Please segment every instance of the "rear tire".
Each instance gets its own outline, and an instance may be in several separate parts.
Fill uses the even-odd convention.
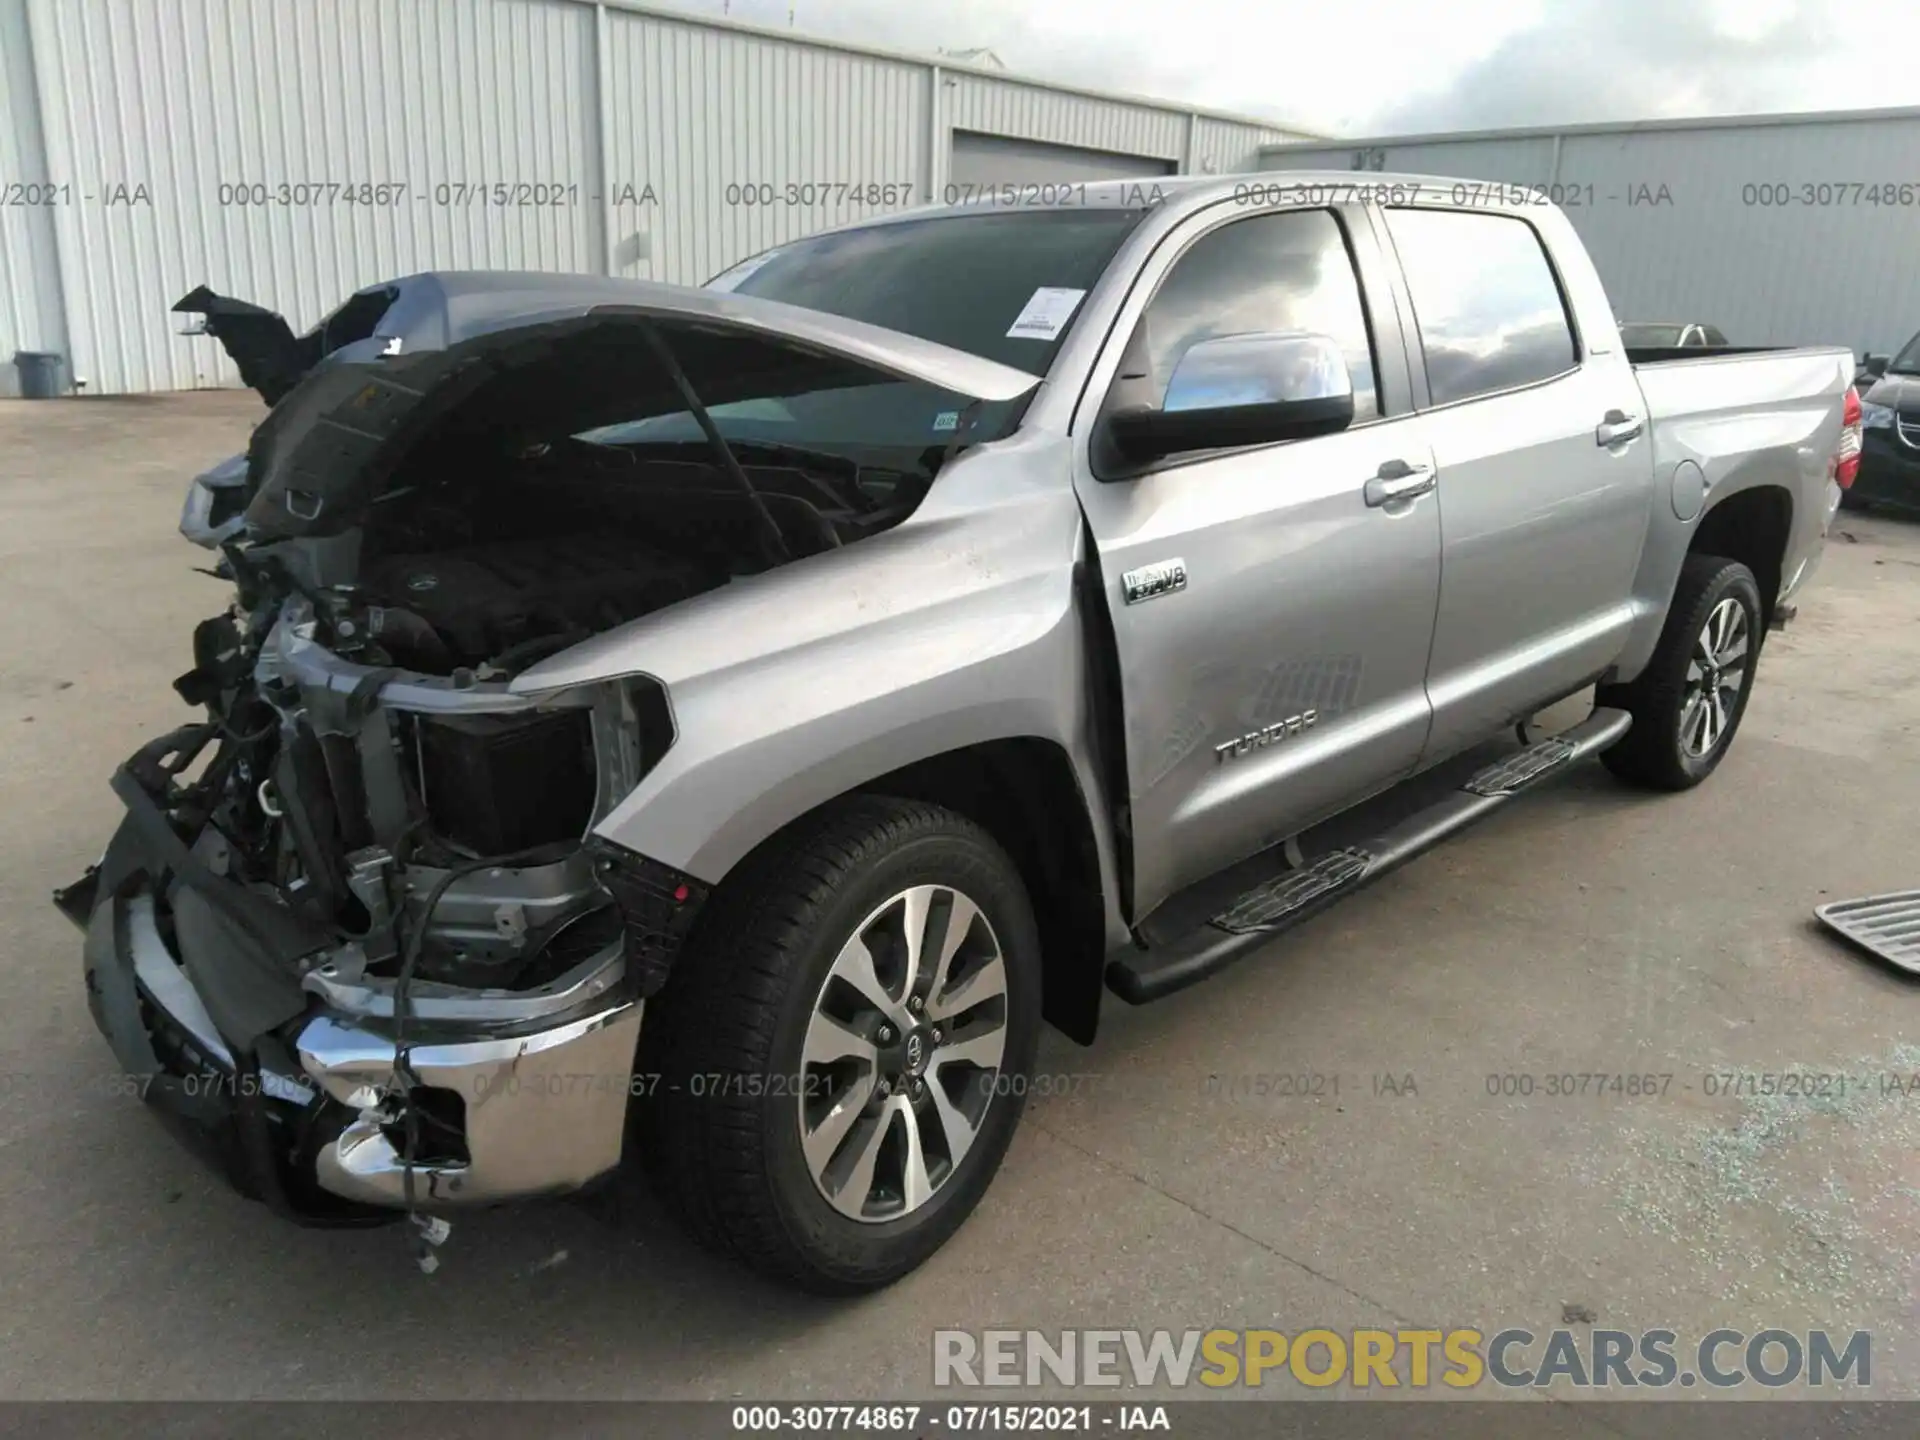
[[[636,1106],[636,1138],[655,1190],[700,1241],[773,1277],[821,1293],[850,1294],[884,1287],[924,1262],[958,1229],[991,1183],[1017,1125],[1038,1036],[1041,973],[1037,930],[1019,874],[1000,846],[977,824],[931,803],[855,795],[806,818],[754,853],[720,886],[666,989],[647,1006],[636,1068],[654,1087]]]
[[[1715,556],[1690,556],[1685,560],[1659,643],[1643,672],[1629,684],[1599,686],[1595,705],[1623,709],[1633,715],[1633,727],[1622,740],[1602,754],[1603,763],[1619,778],[1642,787],[1671,791],[1692,788],[1713,772],[1729,750],[1750,696],[1765,627],[1758,583],[1745,564]]]

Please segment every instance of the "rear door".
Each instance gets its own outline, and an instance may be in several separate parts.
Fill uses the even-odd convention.
[[[1432,458],[1410,405],[1406,360],[1386,266],[1363,210],[1249,211],[1224,203],[1191,219],[1161,245],[1140,276],[1092,376],[1076,427],[1076,484],[1096,547],[1117,647],[1124,700],[1136,915],[1143,916],[1174,890],[1285,837],[1407,773],[1420,752],[1430,718],[1423,685],[1437,596],[1440,530],[1432,493],[1369,504],[1368,481],[1384,474],[1430,481]],[[1139,375],[1158,404],[1176,360],[1198,339],[1301,330],[1332,336],[1343,350],[1354,389],[1356,423],[1342,434],[1170,457],[1145,473],[1101,479],[1088,441],[1120,375]]]
[[[1489,211],[1389,207],[1383,218],[1402,269],[1416,333],[1414,382],[1438,468],[1437,509],[1443,540],[1440,592],[1427,685],[1434,716],[1426,762],[1455,753],[1595,679],[1618,653],[1634,618],[1631,589],[1648,523],[1652,476],[1650,443],[1638,385],[1612,334],[1583,339],[1537,223],[1579,245],[1556,211],[1530,216]]]

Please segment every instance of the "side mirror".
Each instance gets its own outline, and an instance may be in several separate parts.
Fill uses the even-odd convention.
[[[1876,379],[1884,377],[1890,362],[1890,357],[1886,355],[1874,354],[1868,354],[1863,357],[1861,364],[1861,372]]]
[[[1351,379],[1342,350],[1330,336],[1306,332],[1262,332],[1210,338],[1196,342],[1180,355],[1160,406],[1136,406],[1114,412],[1108,421],[1115,445],[1129,461],[1145,462],[1181,452],[1291,440],[1340,431],[1352,424],[1355,411]]]

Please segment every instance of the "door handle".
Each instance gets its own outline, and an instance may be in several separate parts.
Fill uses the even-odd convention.
[[[1395,501],[1414,497],[1434,489],[1438,480],[1430,466],[1395,459],[1383,463],[1375,475],[1367,481],[1363,492],[1366,506],[1379,507]]]
[[[1640,436],[1644,429],[1644,422],[1641,416],[1629,414],[1618,409],[1609,409],[1596,431],[1596,442],[1599,446],[1607,447],[1628,442]]]

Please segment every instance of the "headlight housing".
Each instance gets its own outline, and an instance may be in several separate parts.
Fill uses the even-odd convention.
[[[1894,423],[1894,413],[1893,407],[1862,401],[1862,429],[1891,428]]]

